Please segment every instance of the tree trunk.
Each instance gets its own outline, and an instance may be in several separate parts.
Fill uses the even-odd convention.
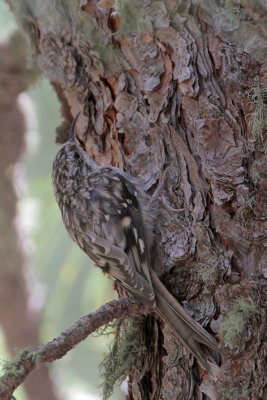
[[[264,103],[266,74],[266,7],[262,0],[225,1],[205,0],[200,2],[169,0],[162,1],[118,0],[82,0],[79,6],[71,0],[37,1],[31,7],[26,1],[8,0],[20,22],[31,34],[39,65],[53,83],[62,104],[62,114],[69,121],[58,129],[57,142],[66,141],[69,124],[76,113],[81,111],[77,129],[89,155],[101,165],[113,165],[143,179],[145,188],[152,195],[156,218],[153,254],[153,267],[166,286],[194,318],[216,336],[223,351],[223,362],[221,368],[213,366],[213,375],[204,372],[189,353],[163,325],[152,324],[154,351],[134,366],[129,382],[129,399],[263,399],[267,397],[265,356],[267,348],[264,339],[266,324],[266,212],[266,140],[264,133],[266,110]]]

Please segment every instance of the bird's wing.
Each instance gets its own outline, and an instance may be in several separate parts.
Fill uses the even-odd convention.
[[[149,307],[155,307],[155,297],[153,288],[151,284],[149,268],[149,252],[146,245],[146,238],[141,210],[135,192],[135,187],[122,176],[111,169],[101,168],[88,177],[87,187],[89,188],[89,195],[82,189],[78,195],[78,200],[74,213],[77,220],[77,229],[72,225],[72,237],[92,260],[136,298]],[[87,213],[80,209],[82,207],[87,208]],[[81,223],[83,228],[81,233]]]

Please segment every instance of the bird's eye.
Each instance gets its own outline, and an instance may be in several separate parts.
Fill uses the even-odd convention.
[[[80,156],[78,152],[74,152],[74,159],[79,159],[80,157]]]

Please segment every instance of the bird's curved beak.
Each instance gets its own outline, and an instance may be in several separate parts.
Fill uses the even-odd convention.
[[[78,118],[80,114],[80,112],[78,112],[74,118],[73,120],[69,134],[69,136],[68,141],[71,142],[75,142],[75,126]]]

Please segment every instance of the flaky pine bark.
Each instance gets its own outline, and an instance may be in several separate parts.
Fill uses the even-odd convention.
[[[145,189],[152,194],[156,217],[153,256],[153,267],[171,292],[182,302],[190,314],[218,338],[224,353],[222,368],[213,367],[214,376],[204,373],[187,350],[180,345],[163,325],[155,323],[144,335],[153,342],[154,350],[133,367],[129,383],[129,399],[251,399],[267,398],[264,332],[266,328],[266,209],[266,162],[264,128],[264,94],[266,47],[266,8],[262,0],[226,1],[164,1],[96,0],[78,2],[54,0],[36,0],[34,7],[25,1],[9,0],[12,9],[23,26],[30,34],[36,50],[38,63],[53,84],[62,104],[62,114],[68,121],[58,130],[57,141],[64,142],[67,137],[67,129],[74,115],[81,110],[77,129],[88,153],[101,165],[113,165],[143,179]]]

